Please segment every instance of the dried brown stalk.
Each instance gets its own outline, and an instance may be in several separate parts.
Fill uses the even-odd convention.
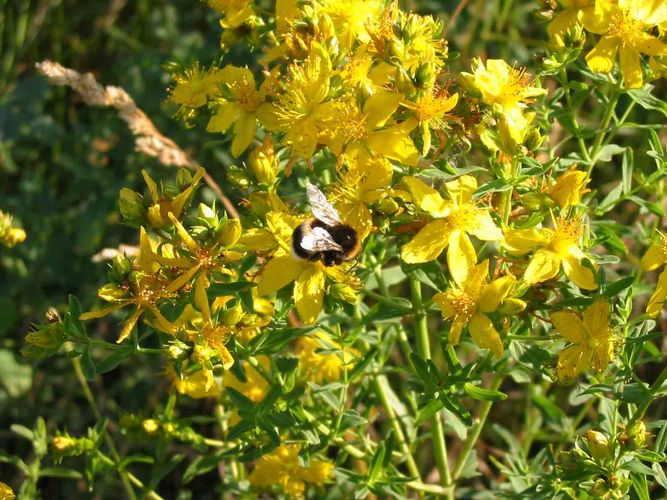
[[[135,143],[137,150],[145,154],[156,158],[164,165],[183,167],[195,170],[199,168],[198,163],[170,139],[161,134],[143,111],[138,107],[130,96],[120,87],[108,86],[104,87],[97,82],[91,73],[81,74],[52,61],[46,60],[36,64],[37,70],[47,78],[49,82],[55,85],[64,85],[70,87],[78,93],[86,104],[96,106],[113,107],[117,109],[119,117],[127,123],[131,131],[135,136]],[[238,218],[237,210],[218,185],[209,174],[205,172],[204,180],[216,194],[231,217]]]

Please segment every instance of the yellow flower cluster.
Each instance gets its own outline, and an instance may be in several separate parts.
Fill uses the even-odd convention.
[[[12,247],[15,245],[24,241],[26,237],[26,233],[23,229],[17,228],[12,226],[12,216],[6,213],[0,212],[0,244],[7,247]]]
[[[596,72],[609,73],[613,68],[618,55],[624,86],[628,88],[639,88],[643,85],[644,77],[641,65],[641,54],[652,56],[651,65],[656,77],[660,77],[662,72],[661,63],[654,58],[667,57],[667,44],[660,40],[659,35],[664,33],[667,22],[667,4],[662,0],[559,0],[564,9],[557,14],[549,25],[549,33],[559,45],[563,45],[563,38],[568,31],[578,24],[591,33],[600,36],[595,46],[585,57],[590,69]]]

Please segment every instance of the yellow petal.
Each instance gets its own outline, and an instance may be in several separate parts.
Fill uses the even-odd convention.
[[[323,306],[325,279],[325,274],[322,270],[319,265],[311,264],[300,274],[296,280],[294,290],[294,300],[301,320],[306,324],[313,324],[322,310]]]
[[[368,130],[379,128],[384,126],[386,122],[396,110],[403,99],[403,95],[398,93],[388,92],[379,92],[369,97],[364,106],[363,111],[366,116],[366,125]]]
[[[599,339],[608,339],[611,334],[609,319],[609,304],[600,298],[584,311],[583,316],[583,320],[585,325],[588,329],[592,337]]]
[[[494,223],[488,210],[479,208],[475,208],[472,212],[472,221],[469,227],[466,227],[466,231],[481,240],[486,241],[498,241],[502,239],[503,235],[501,230]]]
[[[597,285],[594,272],[589,268],[582,265],[579,257],[570,253],[566,253],[563,257],[562,263],[564,272],[568,278],[579,287],[583,289],[590,290],[596,289]]]
[[[521,255],[529,252],[536,247],[545,246],[550,242],[553,232],[548,229],[534,229],[516,230],[510,230],[506,232],[503,246],[510,252]]]
[[[197,251],[200,248],[196,242],[185,229],[178,219],[170,211],[168,214],[169,218],[174,225],[182,242],[186,245],[189,250],[193,252]]]
[[[586,56],[586,62],[592,71],[607,73],[613,68],[617,50],[618,48],[618,41],[616,38],[608,37],[603,37],[598,43]]]
[[[495,311],[503,300],[508,296],[516,280],[516,278],[512,275],[507,275],[493,281],[483,289],[478,302],[479,311],[487,313]]]
[[[479,347],[490,349],[495,356],[498,357],[502,356],[504,349],[499,334],[488,317],[481,313],[477,313],[470,319],[470,332],[473,339]]]
[[[458,207],[459,206],[463,205],[470,201],[477,188],[477,180],[473,176],[465,175],[446,183],[445,185],[450,197]]]
[[[619,51],[619,58],[621,71],[623,76],[624,84],[625,88],[641,88],[643,84],[643,74],[640,62],[641,55],[638,51],[630,47],[621,47]]]
[[[191,280],[198,271],[201,266],[199,263],[188,270],[183,274],[177,278],[167,285],[166,289],[168,293],[172,293],[178,290]]]
[[[142,175],[148,187],[152,202],[156,204],[159,200],[159,197],[157,185],[153,179],[150,176],[146,170],[142,170]]]
[[[447,261],[450,273],[455,281],[460,287],[464,287],[464,283],[468,280],[468,275],[477,262],[477,256],[474,248],[467,235],[461,231],[453,231],[449,236],[449,247],[447,251]],[[489,265],[485,265],[482,272],[486,275]]]
[[[444,220],[436,220],[428,224],[419,231],[411,241],[402,247],[401,252],[401,257],[403,261],[409,264],[428,262],[437,258],[448,244],[449,236],[448,223]]]
[[[527,283],[532,284],[540,283],[555,277],[558,273],[560,268],[561,260],[559,255],[552,251],[544,249],[539,249],[533,256],[524,274],[524,279]]]
[[[448,336],[448,340],[450,345],[454,345],[458,344],[463,328],[467,322],[467,318],[463,317],[456,317],[452,323],[450,327],[450,331]]]
[[[256,118],[254,114],[248,113],[242,113],[234,126],[234,137],[231,148],[231,152],[234,157],[240,156],[252,142],[254,138],[256,127]]]
[[[567,381],[579,375],[585,368],[589,361],[590,353],[578,345],[574,345],[565,349],[558,354],[557,371],[559,380],[563,381]]]
[[[171,335],[175,335],[177,330],[176,326],[167,320],[159,311],[157,307],[151,305],[150,310],[154,316],[154,320],[152,326],[153,326],[160,331]]]
[[[412,196],[412,201],[421,209],[429,213],[435,217],[444,217],[448,215],[450,211],[450,206],[441,196],[437,191],[420,180],[414,177],[406,176],[401,180],[408,188]]]
[[[635,47],[641,53],[653,56],[667,56],[667,44],[661,41],[657,38],[645,32],[635,34]]]
[[[129,302],[122,302],[124,303],[117,304],[95,311],[90,311],[82,314],[77,318],[83,321],[100,318],[105,316],[127,305]]]
[[[202,316],[202,320],[207,323],[211,323],[211,315],[209,303],[206,291],[206,286],[208,281],[203,274],[197,278],[194,289],[194,302]]]
[[[373,132],[368,135],[366,139],[366,143],[371,152],[376,155],[382,155],[389,159],[394,160],[408,166],[417,166],[419,158],[419,153],[409,136],[401,127],[394,126],[389,128]]]
[[[656,317],[661,312],[665,299],[667,296],[667,269],[662,271],[662,272],[659,276],[655,291],[650,298],[647,306],[646,313],[651,317]]]
[[[231,126],[238,118],[241,112],[242,112],[240,106],[234,103],[225,102],[218,107],[216,114],[211,117],[207,125],[206,130],[209,132],[224,132],[231,127]]]
[[[127,320],[124,325],[122,329],[116,342],[120,343],[128,337],[133,329],[144,310],[144,307],[138,307]]]
[[[257,289],[258,295],[264,295],[274,293],[296,279],[302,271],[306,261],[299,261],[289,255],[284,255],[275,257],[264,266]]]
[[[605,370],[612,361],[614,356],[614,346],[613,341],[607,340],[598,343],[593,349],[591,353],[591,359],[590,361],[591,367],[594,371],[599,372]]]
[[[550,318],[557,332],[567,340],[572,343],[582,343],[586,341],[587,333],[584,324],[577,314],[569,311],[558,311],[550,314]]]
[[[643,270],[648,271],[652,271],[656,269],[662,265],[666,263],[662,242],[658,244],[652,244],[649,248],[646,253],[643,257],[641,262]]]

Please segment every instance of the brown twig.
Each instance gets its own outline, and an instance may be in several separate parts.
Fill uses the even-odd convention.
[[[461,0],[457,6],[448,23],[445,29],[443,36],[448,33],[455,23],[458,17],[461,13],[467,4],[469,0]]]
[[[52,61],[46,60],[36,64],[37,70],[47,78],[49,82],[55,85],[64,85],[70,87],[78,93],[86,104],[96,106],[113,107],[117,109],[119,117],[124,120],[135,137],[135,143],[137,150],[149,156],[155,157],[161,163],[165,165],[182,167],[196,170],[201,166],[170,139],[161,134],[145,113],[139,109],[133,100],[125,90],[119,87],[110,86],[104,87],[97,82],[91,73],[81,74]],[[207,172],[204,176],[205,181],[218,197],[231,217],[239,218],[238,212],[229,199]]]

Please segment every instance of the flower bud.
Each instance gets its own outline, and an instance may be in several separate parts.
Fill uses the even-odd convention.
[[[222,323],[227,326],[233,326],[240,322],[244,315],[243,309],[241,305],[237,303],[235,306],[225,311],[222,315]]]
[[[52,350],[57,350],[66,339],[64,332],[64,326],[62,322],[57,322],[44,325],[27,334],[25,337],[25,341],[29,344],[45,349]]]
[[[588,430],[584,435],[589,447],[590,453],[592,457],[599,461],[611,458],[611,450],[609,441],[604,434],[594,430]]]
[[[68,436],[55,436],[52,440],[51,444],[53,449],[58,452],[64,452],[72,448],[76,445],[76,440]]]
[[[199,218],[204,220],[208,222],[212,225],[217,224],[217,215],[215,211],[210,207],[202,203],[201,202],[197,208],[197,213]]]
[[[335,298],[342,301],[351,303],[355,303],[357,300],[357,295],[355,291],[348,285],[344,283],[334,283],[330,288],[330,295]]]
[[[144,419],[141,424],[144,431],[148,434],[154,434],[159,430],[160,424],[158,420],[154,419]]]
[[[619,441],[625,446],[634,450],[643,448],[646,443],[647,434],[646,427],[643,421],[637,421],[624,431],[619,438]]]
[[[108,273],[108,277],[110,281],[117,283],[123,282],[127,280],[132,270],[132,266],[131,262],[125,254],[117,253],[112,262],[112,265]]]
[[[251,182],[246,173],[237,167],[231,167],[227,173],[226,177],[229,182],[242,189],[246,189],[250,186]]]
[[[188,169],[182,168],[178,170],[176,181],[178,188],[179,186],[179,191],[184,189],[190,186],[193,182],[193,178],[191,173]]]
[[[377,207],[378,211],[384,214],[390,215],[396,213],[400,208],[397,202],[392,198],[384,198],[378,203]]]
[[[13,500],[16,498],[14,493],[11,487],[5,483],[4,482],[0,482],[0,499],[5,500]]]
[[[516,315],[526,309],[527,304],[523,300],[513,297],[509,297],[503,301],[497,310],[500,314],[508,316]]]
[[[262,144],[253,150],[249,158],[249,165],[253,173],[259,182],[264,184],[271,185],[274,183],[279,167],[278,161],[275,155],[274,146],[273,142],[268,135]]]
[[[119,210],[125,222],[134,225],[140,225],[146,215],[146,209],[143,204],[141,195],[127,188],[121,188],[119,195]]]
[[[229,247],[235,244],[239,239],[242,233],[242,227],[239,219],[230,219],[226,220],[223,220],[219,225],[216,231],[216,240],[225,247]]]
[[[411,95],[416,91],[415,86],[413,81],[411,77],[403,67],[397,67],[395,75],[395,84],[397,89],[402,93],[406,95]]]

